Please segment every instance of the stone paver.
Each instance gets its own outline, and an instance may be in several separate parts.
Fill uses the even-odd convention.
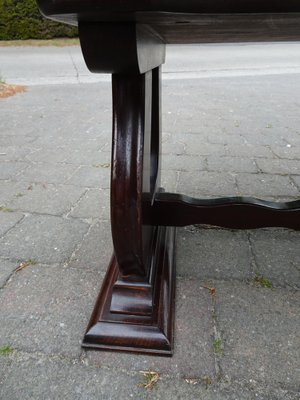
[[[95,270],[95,271],[100,270],[104,273],[108,266],[111,257],[113,253],[113,250],[110,225],[108,221],[99,221],[92,225],[89,231],[85,236],[83,240],[74,253],[70,261],[69,265],[75,268],[80,268]]]
[[[8,231],[12,228],[20,221],[24,218],[24,214],[23,214],[19,212],[13,212],[13,210],[7,207],[2,206],[2,210],[0,212],[0,237],[2,236]]]
[[[199,198],[207,196],[214,196],[218,197],[231,196],[237,196],[237,190],[235,178],[234,174],[230,173],[223,173],[200,171],[195,171],[191,172],[179,172],[179,181],[177,189],[178,193],[184,193],[188,195],[194,196]]]
[[[233,157],[249,157],[264,158],[268,159],[273,157],[273,155],[270,149],[266,146],[261,146],[250,144],[238,145],[232,144],[230,144],[226,146],[226,155]]]
[[[88,150],[83,152],[81,149],[78,149],[73,152],[69,153],[67,158],[66,161],[67,163],[76,164],[87,165],[92,166],[98,168],[110,168],[111,156],[110,152],[108,151],[106,152],[102,151]]]
[[[95,167],[84,166],[80,166],[79,168],[67,181],[68,184],[92,188],[99,188],[108,189],[110,185],[110,170],[104,163],[104,167],[100,167],[94,166]]]
[[[250,233],[250,238],[255,260],[256,272],[270,281],[273,285],[278,286],[300,288],[300,232],[296,232],[285,229],[279,230],[268,229],[264,230],[258,230]]]
[[[109,153],[95,150],[88,150],[83,152],[79,149],[75,149],[75,150],[71,152],[68,146],[62,146],[58,148],[49,148],[43,147],[35,151],[26,157],[33,162],[45,162],[54,163],[52,162],[63,163],[81,165],[100,165],[106,163],[110,163],[110,157]]]
[[[180,172],[172,170],[166,170],[161,172],[161,185],[165,190],[167,192],[175,192],[177,191]]]
[[[75,217],[84,218],[98,218],[108,220],[110,217],[110,189],[89,189],[74,207],[69,216]]]
[[[46,398],[50,400],[62,399],[71,400],[96,400],[100,398],[104,400],[135,399],[143,399],[148,400],[152,399],[165,400],[181,399],[202,400],[283,400],[297,400],[297,394],[281,390],[274,390],[270,393],[263,393],[256,388],[244,388],[237,386],[233,389],[221,388],[215,385],[206,386],[196,381],[196,383],[187,383],[183,378],[175,379],[162,375],[153,389],[146,389],[141,386],[145,381],[142,374],[115,369],[99,368],[85,365],[77,361],[67,359],[36,357],[25,354],[7,356],[3,361],[6,373],[1,379],[0,394],[2,398],[13,400],[25,399],[26,400]]]
[[[207,169],[205,157],[201,156],[182,155],[166,154],[162,159],[162,169],[165,170],[188,171],[191,170],[195,171],[198,170],[203,170]]]
[[[12,162],[8,161],[6,162],[1,162],[0,165],[0,179],[4,179],[3,180],[12,178],[19,173],[26,169],[29,165],[28,163],[20,162]]]
[[[252,263],[250,246],[246,232],[214,229],[205,229],[188,227],[184,229],[178,229],[177,234],[177,272],[180,276],[187,277],[196,277],[202,279],[213,279],[213,278],[226,280],[237,279],[245,281],[253,277]]]
[[[10,148],[10,146],[18,146],[22,145],[22,147],[25,145],[29,145],[34,142],[37,138],[36,136],[31,136],[27,135],[27,136],[18,135],[10,134],[12,135],[7,135],[3,134],[0,138],[0,148],[2,148],[6,147]],[[1,157],[0,160],[5,160],[5,157],[3,159],[3,155],[4,156],[8,155],[6,154],[1,153]]]
[[[0,239],[0,256],[3,257],[25,261],[31,259],[45,263],[65,262],[71,255],[78,243],[87,231],[89,226],[88,224],[79,220],[61,218],[53,216],[39,215],[33,215],[27,217],[19,224],[8,232],[5,236]]]
[[[270,386],[276,385],[284,389],[297,392],[299,388],[299,376],[300,366],[298,349],[300,344],[298,331],[299,325],[299,314],[300,298],[299,291],[286,291],[282,289],[273,290],[265,288],[258,288],[232,283],[216,283],[216,309],[217,319],[221,332],[222,341],[224,344],[223,353],[220,357],[221,361],[221,366],[223,373],[233,380],[240,380],[245,379],[249,382],[261,382]]]
[[[21,159],[25,159],[25,156],[31,153],[32,149],[32,148],[27,145],[25,145],[19,146],[17,142],[13,145],[8,145],[7,142],[7,138],[5,135],[5,141],[4,139],[1,145],[0,143],[0,162],[13,161],[18,161]],[[17,135],[13,137],[17,140],[16,141],[20,140],[21,144],[24,137],[20,135]]]
[[[18,263],[14,262],[4,259],[0,259],[0,288],[3,287],[11,275],[18,266]]]
[[[292,183],[288,176],[275,175],[263,174],[247,174],[243,173],[237,175],[237,183],[239,190],[240,195],[247,196],[253,196],[263,198],[281,196],[299,196],[299,192]]]
[[[86,191],[84,188],[71,185],[60,185],[35,183],[31,185],[30,190],[26,190],[17,194],[10,203],[8,201],[8,206],[15,210],[27,211],[30,212],[43,214],[60,215],[67,212],[78,203],[77,202]]]
[[[259,171],[254,160],[250,158],[228,157],[219,157],[214,155],[209,157],[208,157],[207,161],[208,165],[208,170],[215,172],[215,171],[220,172],[235,172],[237,171],[242,172],[255,173]]]
[[[42,163],[38,163],[29,166],[19,177],[20,181],[23,181],[31,183],[33,182],[46,183],[50,183],[54,184],[65,183],[75,172],[78,167],[70,164],[56,164]]]
[[[300,176],[293,176],[292,179],[292,183],[293,181],[296,185],[296,186],[299,190],[300,192]]]
[[[272,150],[276,156],[277,156],[283,159],[300,160],[300,146],[292,146],[286,147],[288,146],[282,146],[278,147],[276,146],[272,146]]]
[[[284,175],[291,174],[296,175],[300,175],[300,160],[277,159],[275,160],[261,159],[257,159],[257,164],[260,170],[265,173],[276,174]]]
[[[170,358],[83,350],[80,344],[113,250],[110,231],[109,188],[111,153],[111,88],[109,83],[75,84],[29,86],[26,92],[0,101],[0,327],[0,400],[39,399],[110,399],[299,400],[299,339],[300,233],[284,229],[262,229],[254,231],[235,231],[197,226],[177,229],[177,285],[174,357]],[[162,186],[167,190],[202,197],[247,195],[278,200],[300,198],[299,76],[295,73],[234,76],[221,75],[192,80],[176,71],[182,79],[169,79],[172,69],[163,82]],[[63,48],[59,51],[70,63],[75,82],[81,81],[74,74],[89,74],[80,64],[78,48]],[[140,372],[149,369],[159,372],[161,378],[151,391],[138,386],[143,379]],[[207,56],[223,46],[202,46],[201,69],[205,68]],[[272,289],[261,287],[258,277],[273,285]],[[15,351],[6,356],[1,352],[8,345]],[[263,45],[256,45],[256,54],[262,54]],[[25,261],[29,263],[24,269],[15,270]],[[213,64],[223,68],[223,58]],[[225,50],[234,52],[235,46],[231,45]],[[245,50],[247,46],[241,46],[238,53]]]
[[[179,136],[174,136],[174,135],[167,132],[163,132],[163,136],[162,140],[161,149],[162,154],[171,154],[180,155],[184,154],[185,150],[185,141]]]
[[[13,180],[0,180],[0,206],[6,206],[8,209],[7,204],[17,196],[18,196],[18,193],[24,193],[24,191],[29,190],[31,189],[30,185],[24,182],[21,182]]]
[[[37,149],[34,149],[26,158],[32,162],[35,163],[42,163],[44,162],[52,164],[55,163],[65,163],[67,158],[68,157],[70,152],[68,147],[57,146],[56,148],[51,148],[41,147]]]
[[[208,156],[213,154],[219,156],[225,156],[226,154],[226,147],[222,144],[217,144],[205,143],[200,135],[193,135],[189,135],[190,137],[185,139],[187,143],[186,148],[186,154],[193,155]],[[191,136],[195,140],[190,140]]]
[[[216,125],[216,131],[209,132],[209,134],[207,134],[207,140],[209,143],[216,144],[224,144],[222,145],[235,144],[242,145],[248,143],[244,137],[239,132],[239,123],[238,121],[234,121],[233,125],[230,130],[224,128],[223,132],[218,132],[217,127]],[[197,134],[196,131],[195,134]]]
[[[1,346],[9,345],[16,349],[29,352],[40,352],[48,354],[62,354],[68,357],[79,357],[82,351],[80,345],[89,318],[103,277],[100,272],[93,271],[92,273],[84,268],[80,269],[67,268],[60,265],[31,265],[17,273],[1,293],[0,315]]]

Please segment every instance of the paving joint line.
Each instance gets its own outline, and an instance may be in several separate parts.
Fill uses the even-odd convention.
[[[76,254],[81,248],[85,239],[90,233],[91,229],[95,226],[97,222],[93,221],[89,226],[89,227],[84,235],[83,235],[81,240],[79,244],[78,242],[71,254],[68,258],[64,263],[63,265],[66,267],[70,267],[70,263],[74,260]]]
[[[70,57],[71,61],[75,71],[75,78],[77,79],[77,83],[80,83],[79,74],[79,72],[75,63],[71,52],[69,48],[68,50],[68,53]]]
[[[199,285],[205,287],[207,281],[212,283],[214,285],[225,283],[226,284],[235,284],[237,283],[243,285],[252,287],[256,287],[253,283],[251,277],[243,280],[241,279],[231,277],[229,278],[218,278],[209,276],[207,277],[204,276],[200,278],[200,277],[188,275],[176,275],[176,279],[180,280],[199,281]],[[289,284],[284,285],[273,285],[272,291],[281,290],[283,289],[289,292],[297,292],[300,290],[300,286],[292,286]],[[258,287],[260,289],[270,290],[268,289],[262,288]],[[296,267],[297,270],[300,270],[300,268]],[[254,279],[255,274],[253,274]]]
[[[46,353],[38,351],[26,351],[19,349],[14,349],[13,353],[8,356],[11,360],[17,362],[25,356],[32,360],[40,361],[41,360],[53,362],[58,361],[72,365],[81,365],[85,368],[110,371],[115,371],[123,373],[128,376],[137,377],[141,376],[140,371],[115,367],[109,367],[105,365],[99,365],[90,362],[88,358],[83,359],[81,355],[77,357],[69,357],[60,353]],[[223,378],[218,381],[214,381],[210,387],[214,388],[219,387],[224,390],[231,388],[233,389],[237,386],[243,389],[247,389],[250,391],[273,390],[275,385],[266,385],[263,381],[257,380],[254,382],[260,386],[253,388],[249,387],[247,382],[236,380],[227,381]],[[186,377],[175,375],[177,376],[167,373],[162,373],[161,375],[163,379],[174,381],[174,378],[178,378],[183,382]],[[296,390],[278,385],[274,389],[279,389],[291,394],[298,394]],[[199,386],[207,388],[207,386],[201,382],[201,377],[199,377]],[[82,349],[83,353],[87,354],[86,350]]]
[[[23,216],[11,227],[1,235],[0,236],[0,240],[5,238],[4,237],[8,234],[6,233],[8,233],[23,221],[28,215],[26,212],[22,212],[23,214]],[[1,259],[1,254],[0,257]],[[13,211],[15,211],[14,209]],[[18,212],[20,212],[19,210]]]
[[[82,165],[81,163],[80,166],[79,164],[71,174],[70,172],[70,175],[61,183],[64,184],[68,184],[68,180],[69,182],[77,172],[81,169]]]
[[[1,257],[0,260],[6,260],[17,264],[15,268],[13,270],[9,275],[3,284],[0,288],[0,292],[3,289],[5,289],[7,285],[13,278],[18,272],[17,271],[18,268],[20,263],[26,261],[21,259],[16,259],[9,257],[3,258],[5,257]],[[47,263],[37,262],[36,265],[41,266],[51,267],[52,266],[59,266],[60,264]],[[34,266],[33,264],[29,264],[28,267],[30,266]]]
[[[294,179],[294,176],[300,176],[298,175],[291,175],[289,176],[292,186],[295,187],[300,193],[300,185],[297,184]]]
[[[63,214],[64,217],[68,219],[69,217],[72,218],[72,216],[70,216],[70,213],[79,205],[83,198],[87,195],[90,190],[89,188],[86,188],[74,204],[71,204],[69,210],[64,213]]]

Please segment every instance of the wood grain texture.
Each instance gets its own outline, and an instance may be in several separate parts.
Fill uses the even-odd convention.
[[[119,23],[132,23],[145,26],[165,43],[214,43],[256,41],[273,41],[300,40],[300,2],[296,0],[275,1],[269,0],[189,0],[185,1],[173,0],[140,1],[134,0],[123,2],[107,0],[94,1],[90,0],[58,0],[54,2],[47,0],[38,0],[41,11],[50,18],[66,23],[75,25],[93,22],[100,25]],[[126,36],[116,33],[117,43],[126,41]]]
[[[147,279],[149,267],[145,262],[144,249],[148,247],[143,240],[143,233],[149,245],[150,238],[151,228],[145,228],[143,232],[141,208],[141,201],[143,189],[149,193],[150,180],[144,165],[149,157],[149,151],[145,146],[150,135],[149,118],[145,117],[151,113],[151,73],[139,75],[113,75],[112,79],[113,97],[113,138],[111,184],[111,221],[113,242],[117,260],[123,277],[128,277],[134,275],[141,278]]]
[[[135,312],[126,310],[120,311],[111,310],[112,297],[118,297],[119,293],[114,291],[119,274],[119,268],[113,256],[105,278],[82,344],[83,347],[88,348],[136,352],[168,356],[172,355],[173,349],[174,311],[175,281],[175,265],[174,256],[175,228],[160,227],[156,231],[151,257],[151,267],[153,271],[152,275],[155,279],[152,285],[152,305],[150,312],[143,312],[143,307]],[[144,284],[136,283],[131,294],[127,298],[126,303],[139,304],[141,294],[143,295]],[[122,304],[123,297],[115,301]]]

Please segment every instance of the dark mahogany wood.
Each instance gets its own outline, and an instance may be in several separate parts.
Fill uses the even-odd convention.
[[[164,63],[165,59],[165,46],[162,40],[148,25],[131,23],[114,23],[110,22],[104,23],[93,23],[79,22],[79,33],[81,46],[84,58],[87,65],[91,72],[102,73],[122,74],[129,73],[144,73],[153,69]]]
[[[178,194],[170,193],[158,193],[153,200],[144,195],[143,206],[144,222],[155,225],[176,226],[185,226],[195,224],[205,224],[234,229],[250,229],[266,227],[283,227],[298,230],[300,230],[300,201],[296,201],[284,203],[270,202],[257,199],[240,197],[224,198],[219,198],[207,200],[201,200]]]
[[[160,186],[161,94],[161,76],[160,65],[165,61],[165,43],[190,43],[258,41],[275,40],[300,40],[300,0],[130,0],[37,0],[41,11],[49,18],[79,26],[80,43],[87,66],[92,72],[112,72],[113,111],[113,137],[111,183],[111,223],[114,253],[83,341],[83,346],[89,348],[130,351],[164,355],[172,355],[173,335],[175,280],[175,226],[182,226],[196,223],[243,229],[278,226],[300,230],[300,201],[285,203],[276,203],[253,199],[236,197],[207,200],[200,200],[177,194],[163,192]]]
[[[151,127],[149,117],[151,117],[151,98],[152,72],[140,75],[113,75],[112,79],[113,95],[113,139],[111,185],[111,212],[112,234],[116,256],[123,278],[134,275],[138,278],[147,279],[149,268],[147,264],[148,257],[144,253],[144,248],[147,254],[151,242],[152,228],[148,227],[142,227],[142,192],[150,193],[150,147]],[[141,235],[144,228],[144,241]]]
[[[160,141],[160,67],[150,72],[134,75],[121,74],[112,76],[113,106],[113,136],[111,186],[111,217],[112,231],[115,253],[123,279],[137,280],[148,279],[150,270],[148,253],[152,243],[153,227],[143,225],[142,216],[142,196],[147,195],[154,199],[157,188],[160,184],[159,163]]]
[[[160,173],[161,99],[161,73],[159,65],[164,62],[165,47],[160,38],[147,27],[130,23],[113,24],[79,23],[80,40],[86,63],[92,72],[112,72],[113,114],[113,136],[111,182],[111,224],[114,247],[114,256],[103,285],[89,325],[83,341],[83,346],[110,349],[128,350],[167,355],[172,354],[172,344],[175,280],[174,242],[176,229],[159,227],[144,223],[142,213],[142,199],[144,194],[153,199],[160,185]]]
[[[111,186],[111,225],[115,253],[111,262],[83,342],[84,347],[101,348],[115,350],[134,351],[166,355],[172,355],[174,309],[175,277],[174,243],[175,239],[175,227],[160,227],[144,223],[142,212],[142,200],[144,195],[153,200],[160,183],[159,159],[160,147],[160,80],[161,72],[159,67],[144,74],[114,74],[112,78],[113,100],[113,136]]]
[[[86,22],[98,22],[111,24],[129,22],[146,25],[166,43],[197,43],[251,41],[280,40],[299,40],[300,1],[296,0],[166,0],[130,0],[121,2],[117,0],[38,0],[41,11],[47,16],[56,20],[75,25]],[[118,35],[117,41],[123,41],[122,35]],[[100,51],[98,46],[94,51]]]
[[[170,356],[173,351],[174,300],[175,286],[174,251],[175,229],[168,227],[161,227],[156,229],[151,258],[151,274],[153,281],[149,280],[149,285],[137,283],[127,284],[128,294],[123,296],[113,292],[115,289],[119,274],[119,269],[115,258],[113,257],[105,278],[86,333],[83,342],[83,347],[111,350],[132,351]],[[115,295],[119,298],[122,311],[115,311],[110,309],[110,300]],[[141,297],[144,290],[152,292],[150,298],[146,292],[145,301]],[[141,305],[133,313],[130,308],[131,304]],[[151,297],[152,301],[148,302]]]
[[[150,161],[150,191],[152,195],[152,199],[154,199],[156,193],[158,192],[161,180],[161,167],[160,163],[161,157],[161,114],[162,116],[161,107],[161,67],[152,70],[152,102],[151,125],[151,138]]]
[[[207,14],[211,13],[216,14],[247,13],[283,13],[300,12],[299,0],[196,0],[150,0],[128,0],[124,1],[114,0],[39,0],[40,7],[43,13],[48,16],[52,15],[61,14],[61,18],[66,15],[73,14],[73,19],[84,16],[90,20],[109,13],[112,20],[116,19],[120,14],[134,14],[142,12],[175,13]]]

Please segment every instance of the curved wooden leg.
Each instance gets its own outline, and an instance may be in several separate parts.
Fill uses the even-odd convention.
[[[144,74],[113,74],[112,84],[113,90],[113,137],[111,187],[111,215],[112,233],[115,253],[110,264],[83,342],[84,347],[124,350],[168,355],[172,354],[175,268],[174,263],[175,228],[143,224],[142,203],[144,196],[154,198],[160,184],[160,164],[159,160],[160,144],[160,67]]]

